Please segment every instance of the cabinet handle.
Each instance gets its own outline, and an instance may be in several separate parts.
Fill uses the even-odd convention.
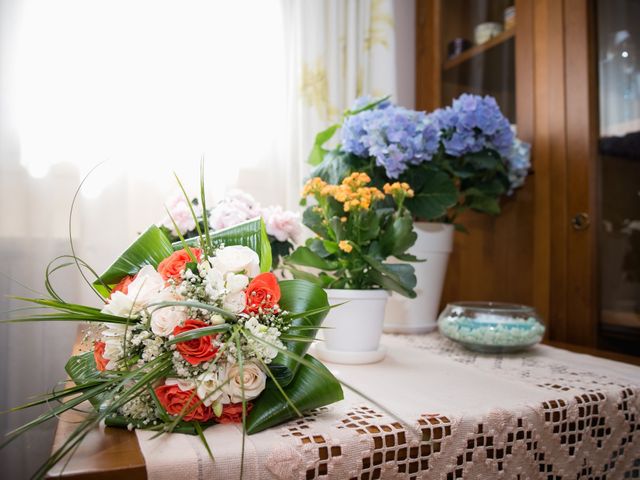
[[[577,213],[572,219],[571,223],[574,230],[583,230],[587,229],[590,225],[590,217],[588,213],[584,212]]]

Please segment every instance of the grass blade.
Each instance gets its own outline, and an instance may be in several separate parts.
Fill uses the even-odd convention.
[[[179,334],[169,341],[167,343],[168,346],[180,343],[189,341],[216,333],[227,331],[232,327],[228,324],[222,324],[220,325],[207,327],[203,327]]]
[[[214,463],[215,459],[207,441],[204,435],[204,433],[201,426],[199,422],[195,421],[197,422],[192,422],[195,429],[209,455],[209,456]]]
[[[203,223],[205,234],[207,253],[209,255],[213,253],[213,246],[211,240],[210,231],[208,221],[208,213],[206,205],[206,198],[204,184],[204,156],[202,156],[200,164],[200,199],[201,205],[203,212]]]
[[[188,254],[192,262],[197,263],[197,259],[191,250],[191,247],[187,243],[182,233],[176,223],[173,217],[166,206],[165,210],[171,220],[175,230],[180,239],[180,241],[184,249]]]
[[[174,176],[180,188],[189,207],[192,217],[194,221],[196,230],[197,230],[201,245],[204,245],[204,240],[202,231],[200,227],[199,222],[191,201],[182,183],[176,173],[174,171]]]

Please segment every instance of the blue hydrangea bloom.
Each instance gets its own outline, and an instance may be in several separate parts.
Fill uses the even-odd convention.
[[[511,195],[515,189],[521,187],[524,183],[529,171],[531,167],[530,154],[531,145],[516,138],[515,137],[509,154],[505,157],[508,177],[510,184],[508,195]]]
[[[439,143],[439,130],[424,112],[419,112],[392,105],[384,101],[378,108],[362,112],[345,118],[342,129],[342,150],[363,157],[374,157],[377,165],[384,168],[388,177],[393,179],[397,178],[411,165],[415,165],[431,159],[438,149]],[[353,108],[357,109],[371,102],[371,98],[364,100],[358,99]]]
[[[447,154],[457,157],[470,153],[476,153],[486,148],[495,150],[504,158],[510,151],[515,139],[508,120],[502,113],[494,97],[464,94],[453,101],[452,106],[434,111],[430,116],[432,121],[443,131],[442,141]]]

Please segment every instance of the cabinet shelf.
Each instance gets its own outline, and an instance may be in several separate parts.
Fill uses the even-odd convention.
[[[510,28],[482,44],[475,46],[444,62],[442,68],[445,71],[452,69],[473,58],[499,45],[503,44],[510,39],[514,37],[515,33],[515,28]]]

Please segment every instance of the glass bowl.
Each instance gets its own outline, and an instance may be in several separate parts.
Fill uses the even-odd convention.
[[[540,317],[532,307],[515,304],[484,302],[457,302],[448,304],[439,317],[438,326],[441,333],[446,337],[461,344],[469,349],[485,353],[506,353],[520,351],[539,343],[543,338],[545,327]]]

